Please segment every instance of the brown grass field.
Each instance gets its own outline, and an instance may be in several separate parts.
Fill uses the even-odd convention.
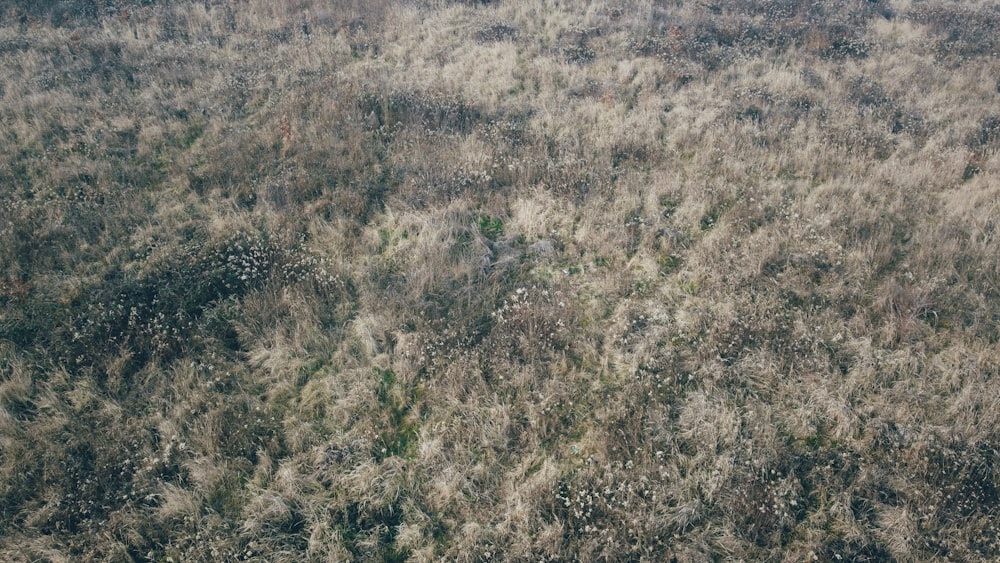
[[[10,0],[0,3],[0,561],[144,561],[992,561],[1000,556],[1000,5],[990,0],[494,0]]]

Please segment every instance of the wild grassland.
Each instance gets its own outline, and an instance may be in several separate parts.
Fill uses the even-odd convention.
[[[173,0],[160,2],[13,2],[0,19],[0,557],[6,561],[634,560],[965,561],[1000,558],[1000,243],[1000,66],[997,61],[1000,12],[993,2],[740,0],[729,2],[358,2]]]

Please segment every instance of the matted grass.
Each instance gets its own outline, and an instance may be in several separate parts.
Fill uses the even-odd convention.
[[[617,2],[359,2],[179,1],[14,3],[0,19],[0,557],[8,561],[631,560],[988,560],[1000,557],[997,396],[1000,392],[1000,183],[1000,77],[994,33],[1000,12],[992,2]]]

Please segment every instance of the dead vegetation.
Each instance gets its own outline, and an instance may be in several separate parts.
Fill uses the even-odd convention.
[[[1000,263],[997,259],[1000,73],[993,34],[999,14],[990,2],[626,2],[610,5],[581,2],[171,2],[15,2],[0,21],[0,487],[0,560],[664,560],[986,560],[1000,557],[997,451],[1000,311]]]

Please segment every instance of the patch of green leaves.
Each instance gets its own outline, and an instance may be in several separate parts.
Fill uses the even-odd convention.
[[[488,214],[480,214],[477,220],[477,225],[481,233],[487,238],[492,241],[495,241],[504,235],[504,222],[498,217],[492,216]]]
[[[374,368],[373,373],[377,379],[375,391],[376,398],[384,413],[384,425],[379,433],[374,447],[373,456],[380,460],[395,456],[407,457],[411,455],[416,444],[418,425],[412,420],[411,413],[412,408],[419,397],[417,389],[410,389],[399,383],[394,372],[389,369]]]

